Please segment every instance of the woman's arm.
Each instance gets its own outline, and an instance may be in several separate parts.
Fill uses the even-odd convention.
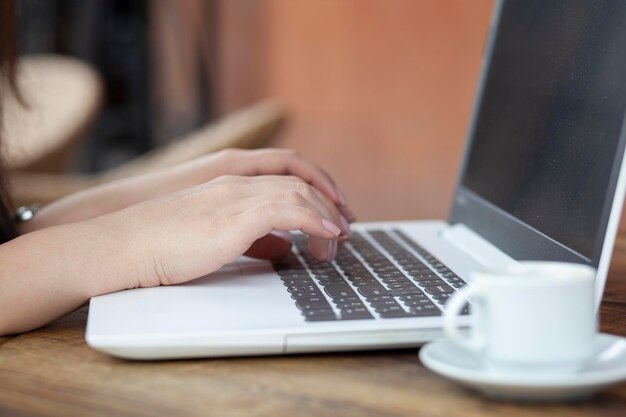
[[[19,333],[39,327],[74,310],[83,304],[92,296],[138,286],[134,280],[140,275],[132,272],[133,254],[123,231],[103,229],[100,223],[82,222],[48,228],[21,236],[0,246],[0,335]]]
[[[334,203],[339,207],[346,222],[342,221],[342,227],[346,227],[347,222],[353,221],[354,217],[348,209],[342,192],[334,183],[330,176],[317,166],[290,150],[278,149],[265,149],[252,151],[229,149],[182,164],[156,172],[117,181],[77,193],[59,200],[42,208],[34,219],[20,226],[20,232],[25,233],[60,224],[81,221],[119,210],[140,202],[148,200],[207,182],[221,175],[239,175],[243,176],[266,175],[293,175],[316,187]]]

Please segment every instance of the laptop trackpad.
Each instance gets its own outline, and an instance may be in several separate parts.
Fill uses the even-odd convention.
[[[241,258],[237,262],[227,265],[220,270],[204,277],[180,285],[128,290],[92,298],[90,310],[90,325],[101,334],[140,333],[174,334],[203,332],[228,331],[286,326],[302,323],[302,318],[279,278],[268,262]]]

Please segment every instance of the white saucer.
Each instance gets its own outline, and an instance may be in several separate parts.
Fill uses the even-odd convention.
[[[595,356],[583,370],[574,375],[511,376],[491,373],[485,369],[476,354],[463,348],[451,341],[445,339],[429,343],[421,348],[419,357],[424,365],[431,370],[462,384],[479,391],[491,398],[510,400],[535,401],[568,401],[584,399],[601,390],[626,379],[626,338],[602,333],[598,333],[595,343]]]

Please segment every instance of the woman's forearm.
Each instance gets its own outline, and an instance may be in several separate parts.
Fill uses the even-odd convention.
[[[43,207],[34,219],[19,226],[20,233],[23,234],[49,227],[66,223],[82,221],[123,209],[137,203],[171,193],[209,179],[212,174],[208,173],[202,176],[197,173],[201,171],[197,166],[201,161],[192,161],[192,162],[156,172],[142,175],[109,183],[70,195]]]
[[[0,335],[18,333],[37,328],[80,307],[92,296],[136,286],[134,275],[129,267],[132,255],[129,251],[133,244],[124,241],[124,233],[104,229],[103,224],[96,222],[75,223],[49,228],[24,235],[4,244],[0,245]]]

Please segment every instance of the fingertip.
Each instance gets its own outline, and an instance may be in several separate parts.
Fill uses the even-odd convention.
[[[309,237],[308,245],[308,249],[311,255],[312,255],[317,259],[321,261],[328,261],[330,254],[331,249],[331,244],[332,240],[322,239],[321,238]]]
[[[351,228],[350,228],[348,220],[342,215],[341,214],[339,219],[342,231],[342,236],[349,236],[351,233]]]

